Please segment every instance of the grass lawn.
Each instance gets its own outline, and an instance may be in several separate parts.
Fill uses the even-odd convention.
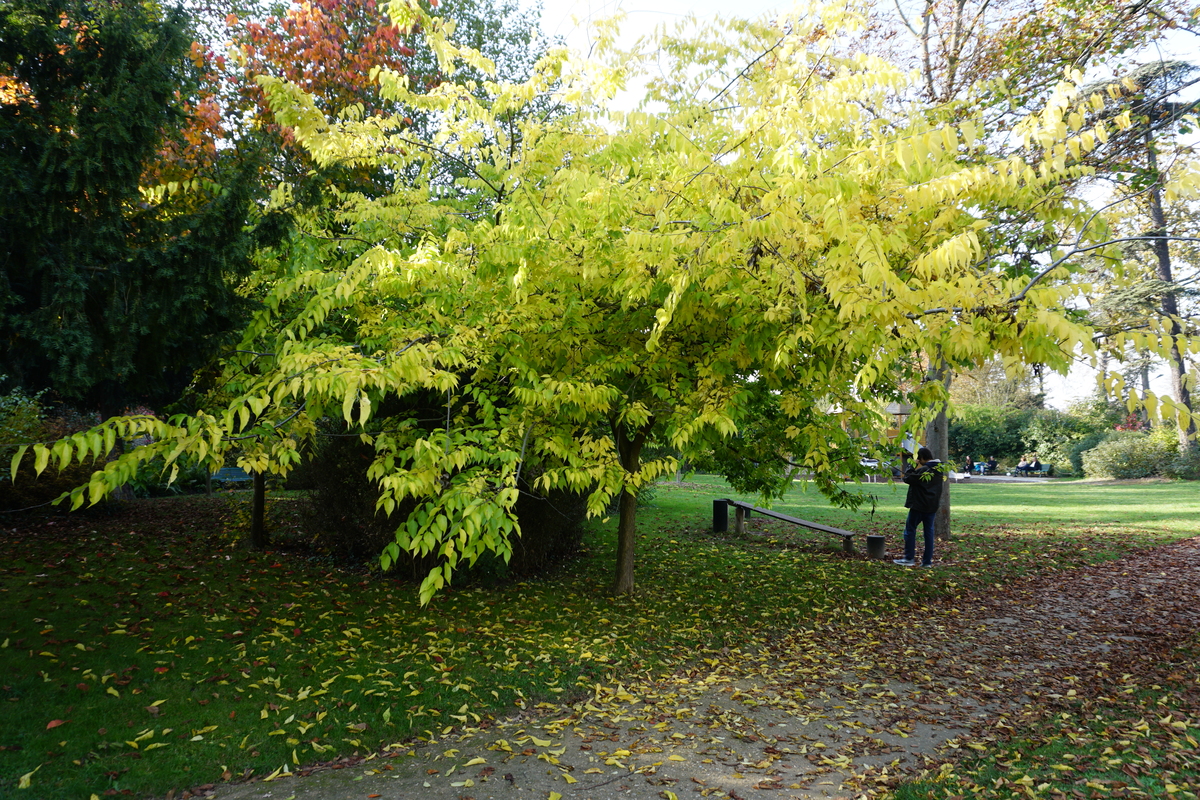
[[[938,554],[943,567],[926,573],[841,555],[839,538],[756,518],[746,541],[711,533],[711,500],[730,495],[721,481],[701,477],[681,485],[662,484],[641,517],[636,596],[615,600],[605,595],[615,554],[615,520],[595,522],[584,556],[560,574],[539,581],[451,590],[423,609],[416,602],[416,585],[373,574],[338,571],[301,553],[250,553],[237,545],[241,499],[180,498],[138,502],[81,514],[4,519],[0,539],[8,554],[0,578],[0,797],[84,797],[113,793],[139,796],[283,770],[349,753],[372,751],[414,736],[433,738],[452,728],[486,726],[489,717],[575,693],[586,687],[643,671],[652,672],[813,619],[891,613],[923,598],[954,596],[1027,574],[1071,568],[1200,532],[1200,497],[1194,484],[955,484],[955,539]],[[879,483],[862,487],[878,500],[854,512],[829,508],[817,492],[797,489],[774,507],[787,513],[859,532],[886,532],[894,550],[903,519],[902,492]],[[288,502],[273,505],[277,525],[286,527]],[[25,775],[33,793],[16,788]]]

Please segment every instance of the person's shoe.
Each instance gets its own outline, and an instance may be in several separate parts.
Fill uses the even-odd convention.
[[[903,566],[915,566],[916,563],[914,559],[898,558],[900,559],[894,559],[892,563]]]
[[[930,568],[934,566],[932,563],[923,563],[918,566],[925,568]]]

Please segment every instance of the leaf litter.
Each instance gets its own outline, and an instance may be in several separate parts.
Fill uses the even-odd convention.
[[[175,796],[271,792],[319,798],[357,797],[373,781],[384,796],[477,798],[523,793],[575,797],[847,797],[879,794],[906,780],[926,781],[932,796],[1056,796],[1047,779],[1080,770],[1074,797],[1194,795],[1195,671],[1169,652],[1196,629],[1188,604],[1196,591],[1194,558],[1181,558],[1183,544],[1146,553],[1130,548],[1118,564],[1080,569],[1070,553],[1054,554],[1060,571],[1039,581],[982,567],[929,575],[841,558],[824,546],[752,546],[728,562],[729,542],[674,545],[682,529],[646,541],[647,571],[689,569],[702,585],[740,564],[737,592],[700,595],[708,606],[687,606],[683,575],[655,576],[646,585],[670,587],[666,594],[623,605],[585,591],[558,597],[558,616],[533,609],[545,591],[456,592],[418,618],[405,611],[403,593],[341,573],[305,568],[292,556],[246,554],[202,535],[223,525],[189,501],[167,520],[162,506],[134,506],[147,520],[90,516],[49,518],[43,529],[12,531],[35,557],[0,568],[14,594],[4,644],[13,669],[39,668],[3,689],[14,703],[47,687],[58,700],[39,717],[53,743],[10,775],[37,792],[74,770],[102,770],[108,793],[128,794],[148,752],[192,788]],[[481,687],[497,687],[526,711],[497,722],[487,713]],[[430,728],[417,739],[390,736],[398,717],[418,713]],[[655,648],[695,658],[688,667],[636,664]],[[1107,635],[1085,659],[1068,647],[1082,630]],[[539,684],[574,702],[536,704],[521,692]],[[1017,667],[1037,673],[1032,694],[1014,702]],[[742,627],[741,647],[706,644],[732,623]],[[241,765],[204,770],[203,781],[260,781],[242,786],[186,780],[189,768],[206,764]],[[1028,538],[993,541],[1011,550],[1011,565],[1028,559]],[[14,729],[0,726],[7,758],[23,755]],[[1180,686],[1170,710],[1154,700],[1163,685]],[[1102,768],[1085,774],[1079,752],[1064,752],[1064,739]],[[1172,553],[1157,574],[1144,560]],[[931,601],[957,582],[956,600]],[[142,532],[167,529],[157,547]],[[1129,634],[1149,620],[1155,635]]]
[[[906,783],[916,797],[1195,798],[1200,788],[1200,701],[1196,630],[1200,630],[1200,538],[1139,552],[1119,561],[1014,583],[966,597],[924,603],[899,614],[862,613],[761,640],[758,647],[730,649],[657,679],[596,686],[574,703],[544,704],[507,719],[396,747],[345,770],[392,797],[451,798],[563,797],[568,798],[882,798]],[[365,794],[338,774],[293,781],[296,800],[348,800]],[[216,797],[239,800],[272,796],[260,784],[221,788]]]

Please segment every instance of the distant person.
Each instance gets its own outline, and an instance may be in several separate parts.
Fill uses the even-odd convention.
[[[984,471],[987,473],[995,473],[998,468],[998,463],[994,456],[988,456],[987,460],[984,464]]]
[[[917,563],[915,557],[917,524],[923,525],[924,547],[921,563],[922,567],[932,567],[934,548],[934,525],[943,490],[944,478],[941,462],[934,458],[930,448],[922,447],[917,451],[917,465],[904,470],[903,480],[909,486],[904,507],[909,509],[904,531],[905,556],[894,560],[895,565],[913,566]]]
[[[961,471],[965,473],[969,476],[975,469],[976,465],[972,457],[968,455],[965,463]]]
[[[1019,473],[1027,473],[1030,469],[1030,464],[1027,456],[1023,456],[1014,469],[1014,472]]]

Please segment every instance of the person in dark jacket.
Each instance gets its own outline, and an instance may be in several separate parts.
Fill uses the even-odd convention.
[[[917,453],[917,465],[906,470],[902,478],[908,486],[905,507],[909,509],[904,532],[905,556],[900,559],[895,559],[894,563],[904,566],[915,566],[916,526],[921,523],[924,534],[924,547],[921,563],[922,568],[932,566],[935,536],[934,531],[935,519],[940,503],[945,478],[941,462],[933,457],[932,452],[926,447],[920,447]]]

